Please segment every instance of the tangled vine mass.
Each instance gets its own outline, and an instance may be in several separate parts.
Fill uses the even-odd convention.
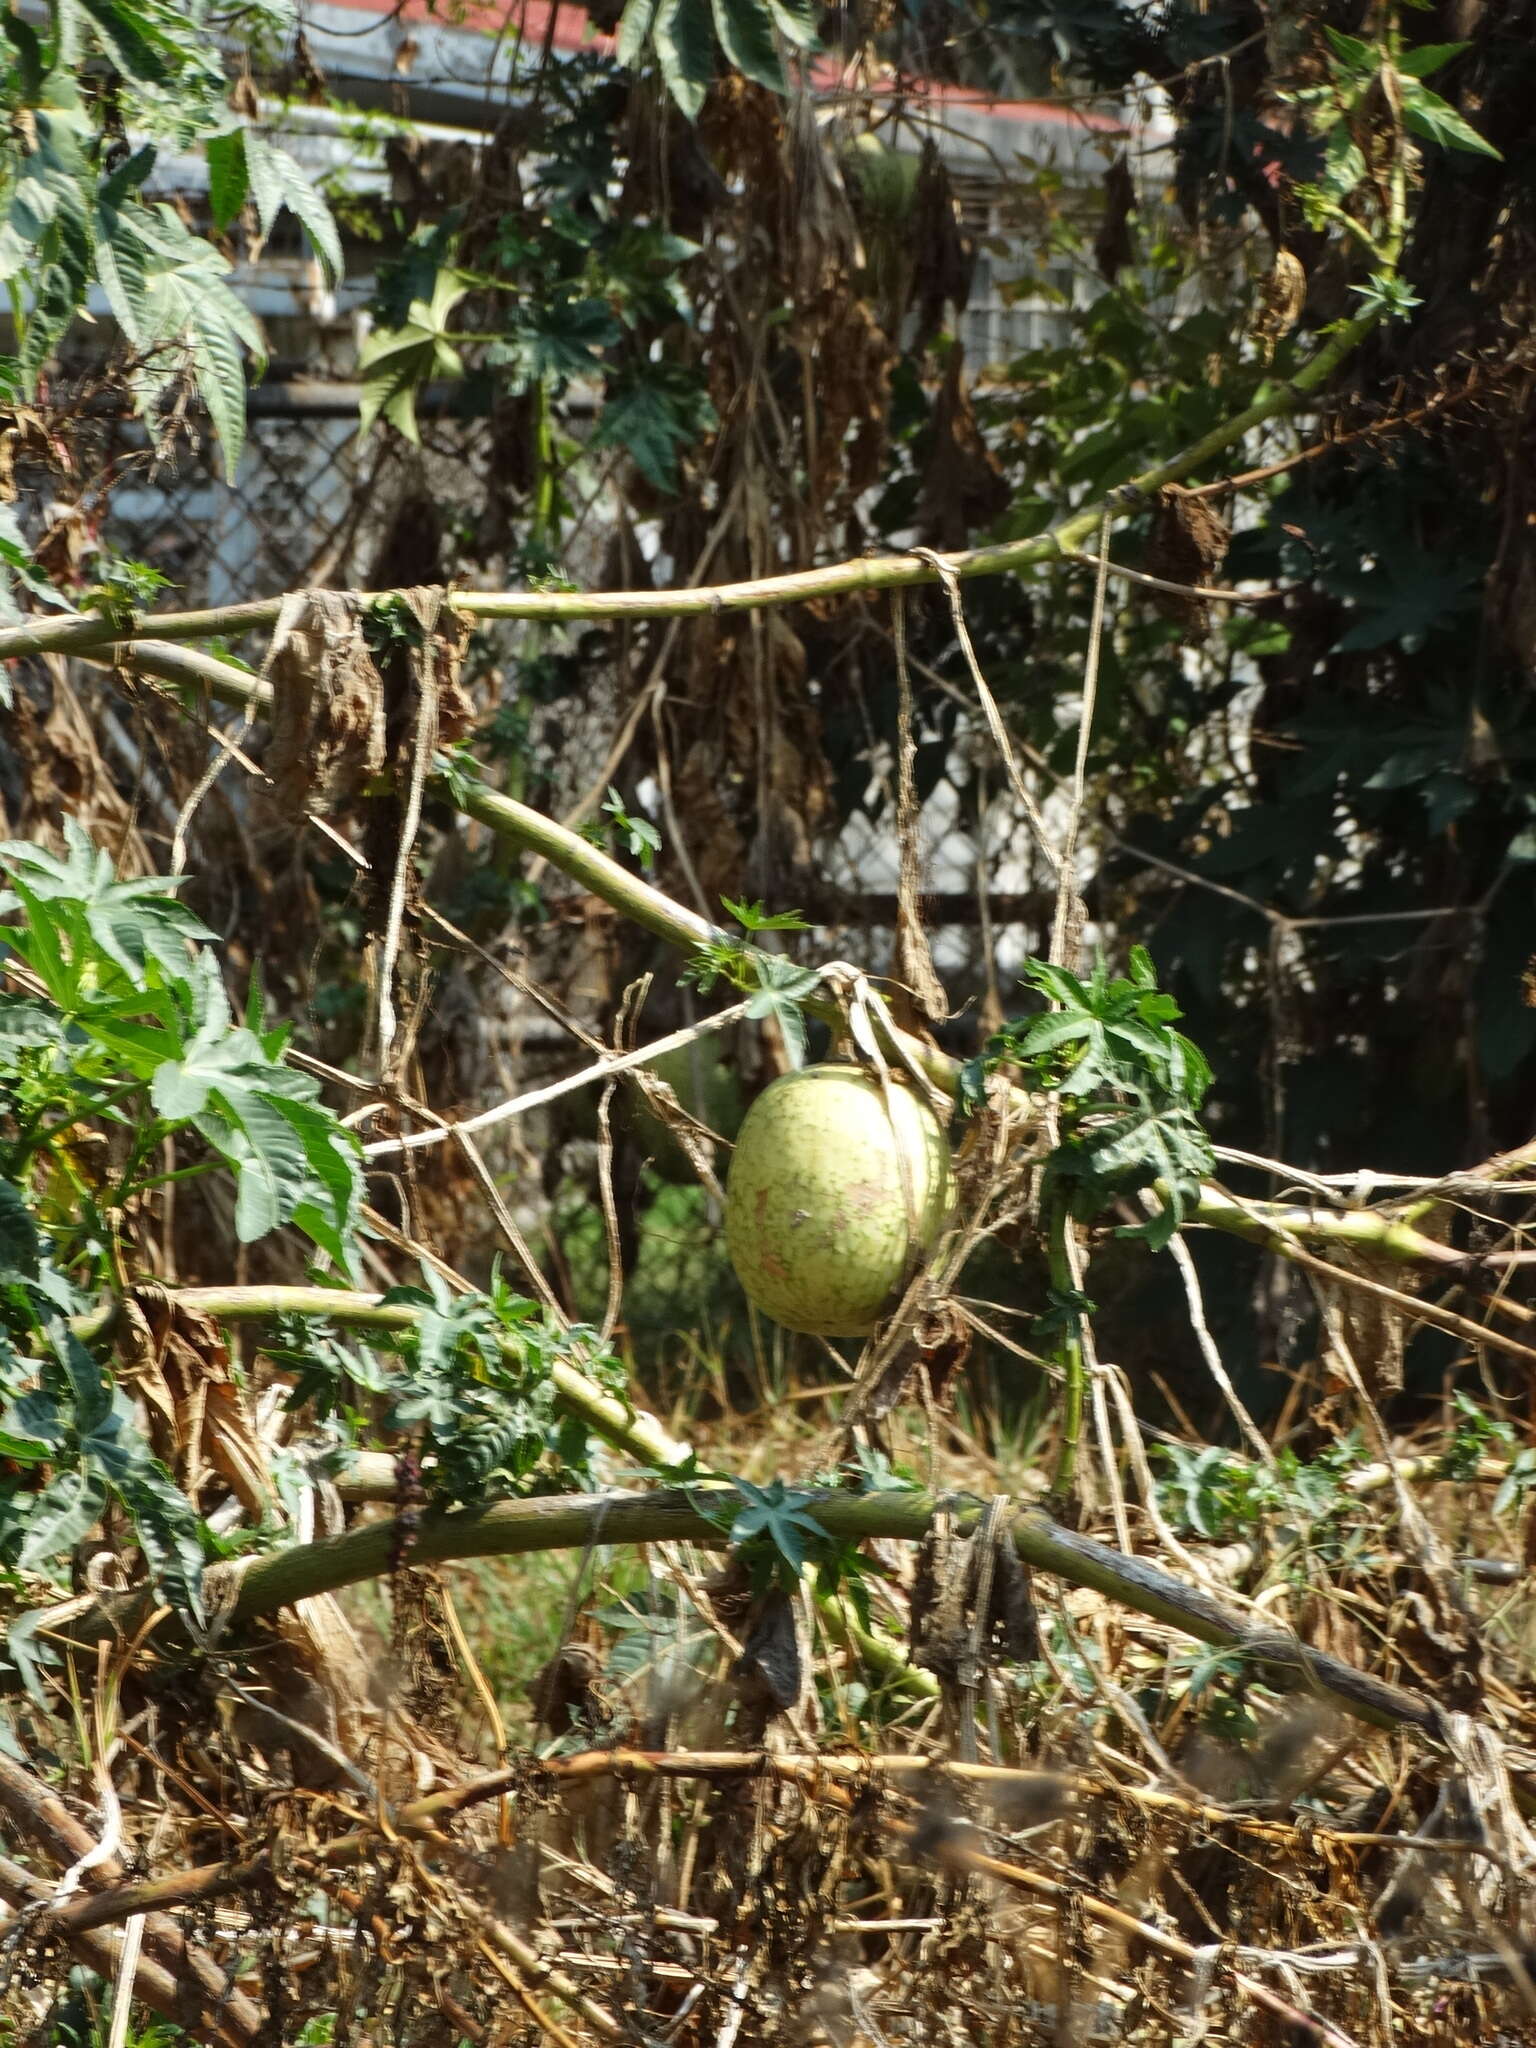
[[[1536,1166],[1535,518],[1536,14],[1527,0],[933,0],[815,9],[798,0],[600,0],[589,9],[40,0],[5,19],[0,167],[0,971],[0,2048],[759,2044],[1513,2043],[1536,2038],[1532,1168]],[[768,1086],[810,1063],[841,1062],[874,1125],[797,1126],[793,1189],[757,1123],[751,1221],[732,1209],[732,1146]],[[845,1203],[897,1245],[849,1313],[798,1316],[793,1240],[805,1222],[856,1259]]]

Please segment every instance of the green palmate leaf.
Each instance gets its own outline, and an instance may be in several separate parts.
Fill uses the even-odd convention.
[[[1468,49],[1471,44],[1464,41],[1424,45],[1395,58],[1395,67],[1399,72],[1416,79],[1423,79],[1432,75]]]
[[[819,11],[812,0],[767,0],[768,10],[781,35],[795,48],[808,51],[819,47],[820,39],[818,27]]]
[[[1388,320],[1404,318],[1422,302],[1413,292],[1406,279],[1395,272],[1374,272],[1364,285],[1352,285],[1349,289],[1360,297],[1363,308],[1378,314]]]
[[[1338,652],[1366,651],[1396,643],[1417,650],[1437,624],[1467,605],[1474,578],[1464,565],[1454,564],[1443,567],[1421,560],[1408,564],[1390,558],[1336,579],[1338,589],[1350,602],[1348,618],[1354,622],[1333,643]],[[1442,764],[1446,758],[1444,734],[1435,734]]]
[[[22,1192],[8,1181],[0,1181],[0,1286],[33,1280],[38,1276],[41,1253],[40,1234]]]
[[[658,0],[652,36],[664,83],[689,121],[696,119],[714,73],[714,39],[711,29],[710,0]]]
[[[1453,106],[1416,81],[1403,87],[1403,117],[1405,125],[1411,133],[1444,147],[1502,160],[1502,153],[1484,138]]]
[[[240,300],[223,283],[226,262],[206,245],[195,245],[200,253],[167,269],[152,280],[157,302],[168,309],[167,328],[180,321],[179,338],[190,355],[193,375],[222,452],[226,475],[233,479],[243,451],[246,425],[246,357],[248,352],[259,370],[266,365],[258,328]]]
[[[119,881],[108,856],[98,849],[77,821],[66,816],[63,826],[67,852],[62,859],[27,841],[0,843],[0,867],[9,870],[18,888],[0,892],[0,914],[17,907],[23,890],[30,904],[51,906],[48,913],[30,917],[24,934],[8,934],[19,949],[22,936],[40,940],[43,951],[26,950],[25,957],[40,970],[45,953],[60,967],[64,956],[48,946],[51,931],[71,904],[81,910],[80,926],[104,960],[121,971],[135,989],[145,988],[151,961],[170,982],[185,982],[190,972],[189,944],[211,941],[213,934],[171,894],[182,880],[153,877]]]
[[[255,1033],[232,1025],[215,962],[207,953],[198,957],[195,980],[201,1006],[196,1029],[182,1056],[157,1065],[150,1080],[150,1097],[158,1113],[171,1121],[190,1121],[237,1174],[236,1232],[242,1243],[252,1241],[293,1220],[302,1207],[324,1220],[331,1248],[341,1249],[353,1226],[360,1197],[360,1170],[357,1150],[315,1101],[316,1083],[272,1059]]]
[[[635,68],[649,40],[658,0],[627,0],[618,28],[615,53],[618,63],[625,68]]]
[[[755,952],[751,957],[760,984],[758,990],[749,1000],[746,1013],[748,1017],[760,1020],[771,1018],[778,1024],[793,1062],[797,1067],[804,1064],[807,1048],[807,1033],[802,1003],[819,985],[819,976],[815,970],[799,966],[780,955]]]
[[[360,419],[360,431],[367,432],[379,418],[386,419],[413,443],[420,443],[415,414],[416,395],[434,377],[457,378],[463,375],[462,360],[447,338],[450,315],[466,294],[468,281],[450,269],[438,273],[430,301],[413,300],[406,321],[397,328],[375,329],[364,344],[359,366],[363,385]]]
[[[228,228],[240,215],[250,190],[245,144],[245,129],[236,127],[209,138],[204,146],[208,170],[210,208],[215,226],[221,230]]]
[[[209,243],[190,233],[172,207],[128,203],[128,193],[104,187],[96,210],[97,266],[113,312],[137,350],[151,357],[134,386],[141,410],[148,407],[182,366],[190,369],[219,441],[228,474],[237,468],[245,433],[246,356],[260,369],[264,362],[260,331],[246,307],[225,281],[231,266]]]
[[[124,79],[149,87],[174,86],[187,99],[200,99],[200,89],[221,88],[223,79],[216,43],[199,14],[158,0],[57,0],[62,42],[68,46],[68,61],[77,62],[84,48],[93,43],[104,50]]]
[[[674,365],[649,364],[614,380],[607,389],[602,415],[592,436],[592,445],[624,448],[644,476],[660,490],[676,489],[678,455],[717,423],[713,407],[698,380]]]
[[[63,1560],[97,1522],[107,1502],[107,1489],[96,1475],[82,1469],[57,1474],[33,1500],[27,1515],[18,1563],[23,1570],[33,1570]]]
[[[827,1532],[806,1509],[814,1495],[787,1489],[782,1481],[775,1479],[765,1489],[743,1479],[733,1478],[730,1482],[744,1502],[731,1524],[730,1534],[733,1545],[743,1545],[759,1539],[768,1543],[798,1580],[814,1546],[827,1544]]]
[[[510,371],[509,384],[517,392],[545,382],[561,384],[573,377],[592,376],[600,367],[600,352],[620,339],[621,331],[605,300],[562,298],[542,307],[528,308],[517,324],[487,350],[487,362]]]
[[[122,75],[142,83],[161,85],[169,83],[172,73],[163,39],[150,32],[147,15],[124,0],[69,0],[93,26],[96,37]]]
[[[722,906],[735,921],[748,931],[781,930],[805,931],[812,928],[798,911],[769,913],[762,901],[740,902],[721,896]]]
[[[29,148],[17,163],[0,222],[0,279],[22,279],[31,297],[18,335],[18,361],[23,387],[29,390],[98,282],[140,362],[131,381],[141,410],[153,403],[170,378],[189,368],[230,465],[237,461],[244,430],[245,354],[260,357],[260,335],[248,312],[223,281],[228,266],[211,245],[190,233],[172,207],[147,207],[140,192],[156,157],[148,144],[103,179],[96,174],[93,126],[70,79],[58,72],[38,82],[46,102],[30,108]],[[139,0],[92,0],[90,5],[66,5],[60,18],[61,39],[80,49],[99,44],[124,76],[183,90],[218,76],[208,37],[173,10]],[[218,205],[229,197],[228,150],[211,163]]]
[[[728,63],[744,75],[778,93],[787,92],[787,81],[776,43],[773,18],[764,0],[712,0],[715,28]]]
[[[251,127],[242,130],[244,158],[250,195],[264,235],[269,235],[280,212],[286,208],[301,224],[333,283],[342,277],[344,262],[339,233],[330,206],[299,163],[285,150]]]

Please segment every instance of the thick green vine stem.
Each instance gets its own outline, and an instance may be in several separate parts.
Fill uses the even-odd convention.
[[[658,592],[452,592],[453,608],[469,617],[557,621],[702,615],[763,608],[930,583],[941,573],[934,563],[909,554],[860,559],[744,583]],[[1106,511],[1153,494],[1166,484],[1180,481],[1254,429],[1297,409],[1307,396],[1321,387],[1381,317],[1374,305],[1340,325],[1289,380],[1276,382],[1248,407],[1219,424],[1169,460],[1150,469],[1044,533],[1022,541],[958,552],[944,559],[954,575],[965,579],[1017,572],[1066,558],[1097,534]],[[207,610],[134,618],[117,609],[35,622],[0,632],[0,661],[40,652],[85,653],[146,635],[165,641],[190,641],[226,636],[276,624],[282,600],[274,597]],[[360,593],[363,603],[388,593]]]
[[[345,1327],[400,1331],[415,1326],[421,1311],[409,1303],[387,1302],[378,1294],[320,1287],[273,1285],[269,1286],[194,1287],[170,1290],[173,1301],[218,1321],[252,1321],[287,1314],[326,1319]],[[689,1462],[691,1449],[670,1436],[654,1416],[634,1408],[599,1385],[570,1360],[556,1359],[550,1365],[550,1377],[561,1407],[582,1419],[602,1439],[628,1452],[644,1465],[665,1469]],[[109,1307],[73,1322],[74,1333],[87,1343],[106,1332],[116,1311]]]
[[[1062,1508],[1070,1501],[1073,1491],[1085,1409],[1086,1385],[1085,1356],[1077,1310],[1062,1308],[1067,1319],[1058,1354],[1064,1374],[1060,1441],[1051,1491],[1052,1501]],[[1076,1293],[1067,1238],[1071,1226],[1068,1205],[1059,1193],[1051,1199],[1045,1234],[1051,1288],[1062,1304]]]
[[[1411,1727],[1432,1736],[1440,1724],[1434,1701],[1357,1669],[1280,1629],[1255,1628],[1212,1597],[1139,1558],[1122,1554],[1028,1509],[1015,1517],[1008,1530],[1020,1558],[1033,1568],[1090,1589],[1181,1633],[1241,1655],[1268,1683],[1325,1697],[1356,1718],[1387,1729]],[[612,1545],[681,1541],[719,1549],[729,1542],[720,1522],[704,1512],[706,1488],[541,1497],[425,1514],[413,1530],[412,1557],[421,1564]],[[362,1523],[337,1536],[217,1567],[209,1574],[209,1606],[230,1626],[254,1624],[306,1599],[387,1574],[401,1534],[393,1519]],[[162,1654],[189,1646],[184,1623],[160,1610],[149,1591],[72,1604],[44,1618],[49,1642],[84,1651],[104,1640],[129,1639]],[[916,1541],[926,1536],[939,1509],[956,1506],[921,1491],[868,1493],[825,1492],[807,1497],[804,1508],[836,1544],[874,1538]],[[957,1521],[967,1530],[975,1526],[982,1510],[963,1505]]]

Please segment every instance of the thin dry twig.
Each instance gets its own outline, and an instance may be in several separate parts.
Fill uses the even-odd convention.
[[[909,551],[931,567],[940,580],[949,603],[954,630],[990,733],[1038,845],[1054,875],[1059,875],[1063,864],[1033,794],[1022,773],[996,701],[982,671],[967,625],[958,577],[950,560],[930,549],[920,548]]]
[[[650,1065],[663,1056],[742,1020],[749,1006],[744,1001],[648,1044],[626,1052],[606,1052],[589,1067],[514,1097],[461,1121],[439,1120],[431,1127],[396,1138],[374,1141],[363,1147],[363,1157],[370,1161],[430,1147],[451,1140],[457,1141],[497,1126],[581,1088],[602,1082],[637,1067]]]
[[[250,732],[260,707],[254,695],[244,708],[239,725],[233,737],[220,737],[213,756],[183,805],[175,823],[170,858],[170,873],[180,876],[186,868],[188,833],[197,812],[230,758],[234,758],[253,775],[261,773],[243,754],[243,743]],[[275,659],[291,638],[309,603],[307,591],[288,593],[281,602],[260,671],[261,679],[267,678]]]
[[[1083,678],[1082,695],[1067,824],[1059,854],[1057,899],[1050,944],[1050,962],[1057,966],[1076,967],[1077,931],[1081,910],[1076,877],[1076,850],[1086,798],[1087,769],[1094,721],[1105,614],[1112,519],[1107,507],[1100,525],[1098,561]]]
[[[377,1041],[380,1076],[386,1087],[394,1085],[403,1062],[396,1052],[398,1028],[394,989],[411,864],[414,859],[427,780],[437,736],[438,693],[432,634],[443,595],[437,592],[429,620],[423,621],[428,643],[423,657],[416,663],[417,687],[416,718],[410,777],[379,960]]]
[[[1183,1284],[1191,1327],[1208,1370],[1243,1436],[1263,1464],[1273,1469],[1275,1460],[1272,1448],[1238,1394],[1223,1361],[1207,1320],[1198,1272],[1192,1255],[1181,1234],[1175,1232],[1168,1245]],[[1144,1191],[1141,1204],[1149,1216],[1155,1216],[1158,1209],[1157,1198]]]
[[[1066,559],[1135,585],[1182,597],[1237,606],[1272,603],[1283,599],[1286,593],[1282,590],[1270,588],[1244,592],[1226,588],[1180,584],[1106,559],[1102,547],[1099,554],[1074,550],[1067,555]]]

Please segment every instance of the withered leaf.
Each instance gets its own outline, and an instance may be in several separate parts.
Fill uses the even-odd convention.
[[[974,531],[999,517],[1011,501],[1009,489],[997,461],[981,437],[964,385],[964,355],[958,342],[948,351],[944,378],[933,411],[929,452],[916,519],[926,544],[946,553],[966,548]]]
[[[1111,165],[1104,178],[1105,210],[1094,244],[1095,261],[1102,277],[1112,285],[1121,271],[1135,261],[1135,242],[1130,225],[1130,217],[1136,211],[1137,197],[1134,182],[1126,157],[1122,153]]]
[[[785,1711],[798,1705],[805,1682],[796,1617],[788,1595],[775,1586],[763,1597],[734,1670],[735,1677],[759,1681],[776,1707]]]
[[[1208,587],[1224,560],[1231,538],[1230,528],[1205,499],[1172,484],[1159,491],[1154,525],[1145,556],[1147,573],[1184,586]],[[1193,638],[1203,638],[1210,628],[1210,605],[1205,599],[1173,592],[1155,591],[1150,594],[1158,611],[1182,624]]]

